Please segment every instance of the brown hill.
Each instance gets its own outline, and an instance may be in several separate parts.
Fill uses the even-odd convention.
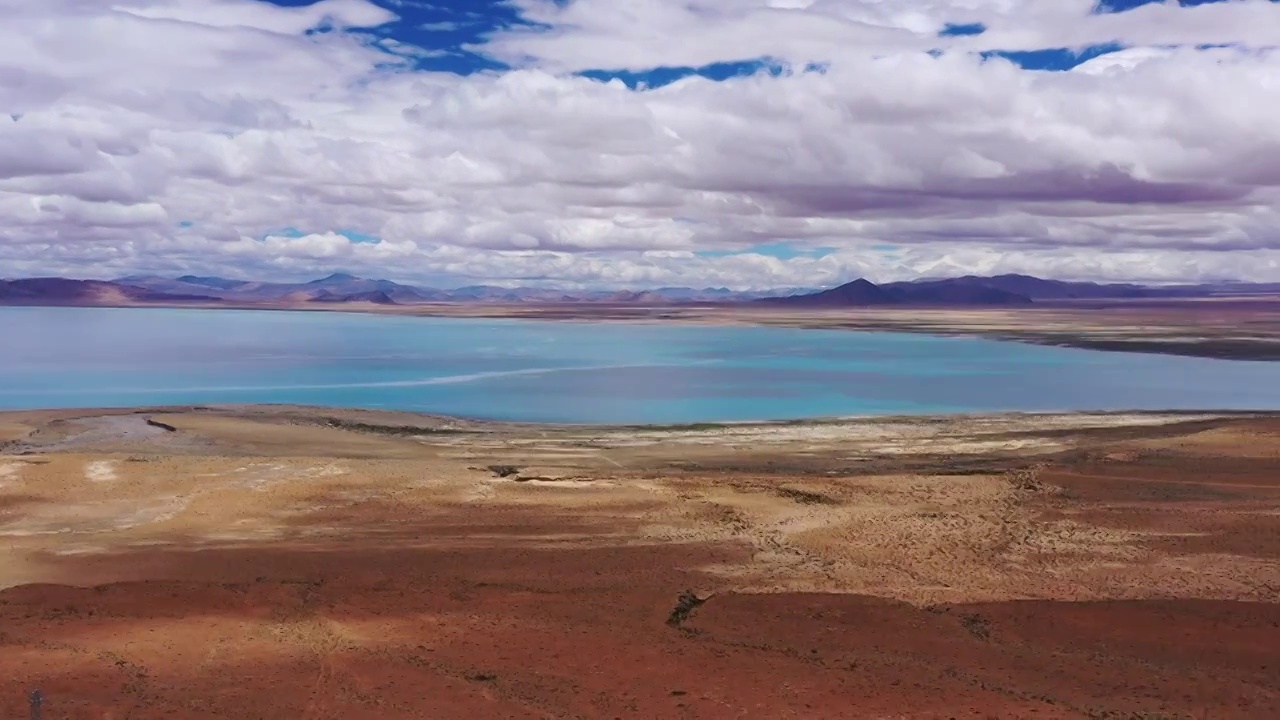
[[[12,305],[109,305],[161,301],[201,301],[215,299],[208,296],[160,293],[139,287],[115,282],[91,280],[77,280],[61,278],[31,278],[6,281],[0,279],[0,303]]]

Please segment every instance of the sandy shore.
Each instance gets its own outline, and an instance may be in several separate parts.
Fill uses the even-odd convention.
[[[1280,415],[1119,413],[890,418],[758,425],[610,428],[493,424],[397,413],[261,406],[0,413],[0,655],[0,716],[23,716],[25,691],[42,688],[49,718],[752,717],[1273,718],[1280,704]]]

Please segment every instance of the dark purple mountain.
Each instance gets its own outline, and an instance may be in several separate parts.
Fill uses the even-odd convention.
[[[815,293],[763,299],[757,302],[773,304],[781,304],[814,307],[835,307],[881,305],[895,304],[895,300],[890,294],[878,286],[865,279],[859,279],[836,287]]]
[[[1192,293],[1186,288],[1169,288],[1153,287],[1131,284],[1102,284],[1090,282],[1072,282],[1044,279],[1032,276],[1016,274],[1005,274],[991,277],[970,276],[941,280],[932,280],[891,283],[885,287],[923,286],[938,283],[994,289],[1023,296],[1035,300],[1149,298],[1156,297],[1185,297]]]
[[[247,281],[235,280],[210,276],[203,276],[186,275],[176,278],[177,282],[193,285],[223,290],[229,290],[247,284]]]
[[[385,305],[394,305],[399,304],[384,291],[375,290],[367,292],[348,294],[337,294],[325,291],[311,298],[310,302],[344,303],[355,302],[364,302]]]
[[[857,280],[822,292],[766,299],[758,302],[780,305],[808,307],[846,307],[896,305],[1027,305],[1032,301],[1026,296],[998,289],[949,280],[915,283],[897,283],[879,286],[865,279]]]

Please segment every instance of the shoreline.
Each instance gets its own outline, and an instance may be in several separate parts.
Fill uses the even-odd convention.
[[[497,420],[404,410],[279,403],[230,403],[220,404],[60,408],[0,409],[0,455],[26,453],[34,449],[23,445],[23,438],[6,436],[5,427],[34,427],[106,419],[137,419],[164,432],[176,433],[178,429],[155,417],[187,416],[279,423],[371,435],[407,438],[455,438],[460,441],[488,436],[588,436],[602,438],[630,435],[677,437],[755,437],[763,439],[828,431],[947,426],[995,425],[1012,428],[1025,425],[1026,432],[1044,432],[1057,426],[1078,431],[1185,424],[1211,421],[1280,419],[1280,410],[1193,409],[1005,411],[836,416],[795,419],[690,422],[684,423],[613,423],[601,424]]]
[[[1280,302],[1266,301],[1235,305],[1193,300],[1153,304],[1147,303],[1095,305],[1063,303],[1024,307],[867,307],[804,309],[799,310],[745,305],[579,305],[532,304],[518,305],[443,303],[386,306],[363,302],[324,307],[309,303],[137,303],[4,305],[0,307],[32,307],[306,312],[482,320],[521,320],[714,326],[743,326],[919,334],[946,337],[964,337],[1102,352],[1125,352],[1225,360],[1268,362],[1280,361]]]
[[[1222,409],[1036,410],[996,410],[965,413],[875,414],[835,415],[796,419],[699,420],[682,423],[563,423],[559,421],[507,420],[416,411],[330,405],[301,405],[284,402],[230,402],[219,404],[140,405],[97,407],[32,407],[28,409],[0,409],[0,431],[8,425],[67,423],[86,419],[141,418],[148,424],[165,427],[163,421],[152,421],[152,416],[186,415],[247,420],[257,419],[384,436],[413,437],[446,436],[461,439],[488,436],[515,436],[526,433],[568,437],[577,434],[608,437],[631,433],[677,436],[729,436],[741,434],[767,438],[771,434],[786,434],[787,430],[902,427],[928,427],[932,425],[988,423],[1038,425],[1060,423],[1076,428],[1091,427],[1090,421],[1100,428],[1137,424],[1176,424],[1207,420],[1280,419],[1280,409],[1246,410]],[[0,456],[21,442],[0,432]]]

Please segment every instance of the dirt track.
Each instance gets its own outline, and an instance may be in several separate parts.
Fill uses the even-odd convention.
[[[661,429],[586,429],[483,425],[390,414],[272,408],[132,413],[31,413],[0,417],[0,588],[0,708],[0,717],[25,716],[24,692],[37,685],[46,693],[45,718],[731,717],[1270,718],[1280,712],[1280,419],[1262,417],[1024,416]],[[671,616],[686,589],[697,596],[683,619]]]

